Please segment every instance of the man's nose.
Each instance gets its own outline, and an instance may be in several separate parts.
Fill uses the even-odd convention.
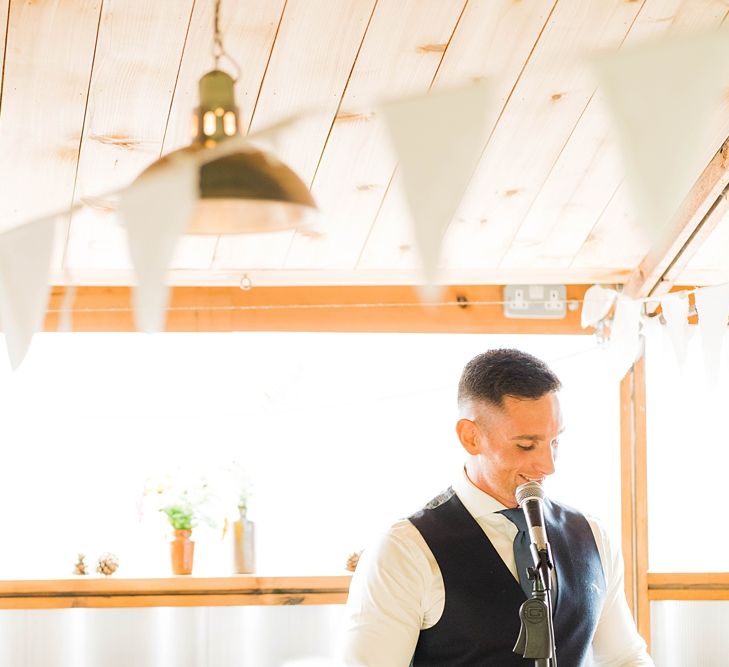
[[[537,464],[540,474],[547,476],[553,474],[555,471],[555,466],[556,450],[550,445],[540,449]]]

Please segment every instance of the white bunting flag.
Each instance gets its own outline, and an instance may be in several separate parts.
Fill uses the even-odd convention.
[[[433,285],[436,281],[442,238],[455,213],[477,164],[488,137],[490,116],[488,112],[489,86],[483,81],[472,85],[391,102],[384,106],[384,114],[399,163],[405,193],[414,226],[414,233],[420,252],[426,283]]]
[[[164,328],[166,311],[169,301],[169,290],[166,284],[166,274],[179,239],[186,229],[199,194],[199,169],[195,161],[181,157],[176,160],[171,160],[169,165],[139,177],[133,184],[122,193],[119,210],[127,229],[130,254],[136,270],[138,284],[135,289],[133,298],[137,328],[150,333],[160,331]]]
[[[594,59],[593,64],[599,84],[612,115],[624,161],[626,178],[635,202],[638,223],[645,239],[654,241],[674,214],[704,165],[700,163],[706,149],[706,132],[721,96],[729,83],[729,31],[713,31],[693,35],[671,36],[620,50]]]
[[[715,386],[718,380],[721,357],[722,343],[726,334],[729,315],[729,284],[700,288],[695,291],[695,300],[698,317],[698,326],[701,336],[702,349],[707,379],[711,387]]]
[[[611,375],[619,380],[626,374],[637,357],[640,349],[640,330],[641,302],[618,293],[615,308],[615,312],[611,328],[608,349],[608,364]]]
[[[34,333],[42,328],[49,297],[49,282],[51,255],[54,241],[56,219],[52,217],[25,224],[0,234],[0,322],[4,331],[7,349],[12,369],[18,368],[28,350]]]
[[[690,326],[688,321],[689,311],[689,304],[687,292],[678,292],[661,297],[661,308],[666,324],[666,329],[672,344],[680,370],[684,367],[690,335]]]
[[[594,327],[603,319],[607,316],[615,301],[617,294],[615,290],[608,288],[604,288],[599,285],[593,285],[585,292],[581,314],[581,328]]]

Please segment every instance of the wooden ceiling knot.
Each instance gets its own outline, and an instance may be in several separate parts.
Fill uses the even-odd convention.
[[[437,43],[435,44],[428,44],[417,47],[417,51],[420,53],[442,53],[446,51],[447,45],[446,43]]]

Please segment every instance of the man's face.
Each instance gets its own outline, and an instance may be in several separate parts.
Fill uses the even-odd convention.
[[[457,428],[462,443],[470,455],[466,468],[469,477],[473,483],[508,507],[516,507],[515,490],[517,486],[528,481],[543,482],[546,477],[554,472],[559,436],[563,429],[561,412],[557,394],[553,392],[536,399],[522,399],[506,396],[500,408],[481,402],[474,403],[468,419],[460,419]]]

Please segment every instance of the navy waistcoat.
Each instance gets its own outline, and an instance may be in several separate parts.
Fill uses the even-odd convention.
[[[445,604],[442,616],[434,626],[420,632],[412,664],[416,667],[520,667],[535,663],[512,652],[520,627],[518,611],[526,595],[481,528],[452,490],[448,490],[409,519],[422,535],[438,563],[445,586]],[[582,514],[564,505],[544,500],[544,511],[548,537],[554,558],[558,582],[558,594],[554,617],[557,660],[560,667],[580,667],[590,654],[590,646],[605,597],[605,578],[591,528]]]

